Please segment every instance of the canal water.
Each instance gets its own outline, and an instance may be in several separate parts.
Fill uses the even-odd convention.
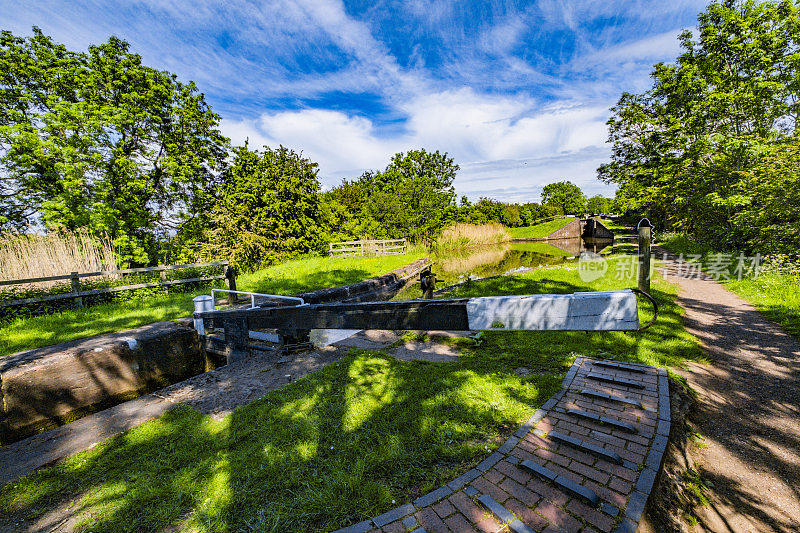
[[[495,245],[479,246],[436,254],[431,258],[434,262],[432,269],[437,279],[437,288],[458,284],[469,279],[474,280],[501,275],[509,275],[522,272],[536,267],[563,264],[576,261],[581,253],[589,251],[597,253],[613,245],[613,240],[593,240],[576,238],[544,241],[515,241]],[[394,299],[418,299],[421,293],[418,283],[413,283],[397,295]]]
[[[434,257],[433,271],[439,279],[448,284],[457,283],[468,278],[472,279],[511,274],[546,265],[555,265],[575,261],[582,252],[589,251],[598,253],[612,244],[612,240],[588,242],[582,239],[563,239],[544,242],[519,241],[489,246],[483,246],[450,252]]]

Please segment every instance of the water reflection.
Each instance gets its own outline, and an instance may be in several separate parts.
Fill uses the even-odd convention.
[[[434,271],[438,278],[449,284],[464,280],[468,277],[479,278],[512,273],[543,265],[559,264],[573,260],[586,250],[597,253],[611,245],[614,241],[606,239],[583,239],[575,238],[554,240],[543,242],[515,242],[489,246],[483,246],[444,253],[435,257]]]

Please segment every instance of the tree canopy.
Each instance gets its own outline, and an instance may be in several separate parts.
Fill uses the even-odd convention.
[[[423,241],[432,239],[454,215],[456,208],[453,181],[460,167],[446,154],[419,149],[395,154],[386,168],[379,172],[367,171],[354,181],[345,180],[326,195],[326,202],[339,204],[330,208],[331,226],[338,235],[380,238],[406,238]]]
[[[282,146],[276,149],[251,150],[246,146],[234,148],[233,163],[225,173],[223,194],[214,209],[212,219],[206,234],[207,240],[205,251],[211,258],[225,257],[243,269],[251,269],[273,262],[278,258],[314,251],[321,251],[324,230],[320,225],[320,200],[317,164]]]
[[[214,114],[193,83],[180,83],[175,76],[143,65],[140,56],[129,52],[128,44],[112,36],[105,44],[90,47],[87,53],[71,52],[35,28],[31,38],[20,38],[4,30],[0,35],[0,229],[24,229],[37,224],[50,228],[89,228],[92,232],[110,234],[123,263],[146,263],[151,260],[157,235],[177,229],[181,224],[206,210],[213,202],[217,170],[226,156],[227,140],[218,132],[219,117]]]
[[[549,184],[543,187],[541,195],[543,204],[554,207],[560,210],[560,214],[571,214],[580,215],[586,208],[586,199],[583,193],[579,187],[570,181],[562,181]]]
[[[645,214],[659,226],[687,231],[718,246],[741,249],[761,249],[765,244],[757,239],[748,224],[763,223],[766,211],[773,227],[781,224],[783,239],[794,233],[794,250],[798,249],[797,232],[798,213],[778,208],[777,198],[788,176],[775,175],[782,157],[796,157],[800,100],[800,8],[796,0],[765,2],[729,0],[712,2],[699,16],[697,32],[684,31],[679,38],[682,52],[673,64],[658,63],[652,72],[653,86],[642,94],[624,93],[613,110],[608,125],[613,157],[597,171],[601,179],[619,185],[617,200],[623,210]]]

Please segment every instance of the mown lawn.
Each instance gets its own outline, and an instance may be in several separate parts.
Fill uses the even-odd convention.
[[[652,329],[638,333],[604,332],[486,332],[480,345],[466,339],[457,342],[462,354],[455,363],[400,362],[381,352],[352,351],[348,357],[239,409],[218,423],[184,407],[0,490],[0,514],[13,512],[21,517],[32,517],[71,501],[80,514],[79,530],[106,531],[190,530],[195,531],[329,531],[381,513],[437,487],[467,470],[489,453],[555,391],[576,354],[672,365],[703,356],[695,341],[683,329],[673,287],[656,280],[653,291],[662,306],[661,319]],[[573,266],[544,268],[517,276],[475,282],[460,291],[458,296],[597,290],[630,286],[629,282],[615,280],[613,274],[592,283],[583,283]],[[523,377],[515,372],[520,366],[532,371]],[[643,304],[642,319],[647,320],[650,311]],[[615,272],[616,258],[612,258],[609,272]]]
[[[567,217],[563,218],[558,218],[551,221],[531,226],[512,228],[507,228],[513,239],[522,239],[545,238],[553,232],[560,229],[565,226],[570,222],[576,219],[573,217]]]
[[[158,321],[173,320],[191,315],[193,309],[192,298],[200,293],[209,294],[210,288],[199,292],[183,293],[140,298],[83,308],[70,309],[51,315],[19,318],[0,326],[0,356],[21,351],[111,332],[129,329]],[[291,294],[333,286],[348,284],[382,274],[424,256],[423,250],[414,250],[410,254],[381,257],[334,258],[324,257],[303,257],[239,276],[236,287],[244,291],[278,294]]]
[[[727,288],[752,304],[768,319],[778,324],[792,335],[800,338],[800,275],[770,271],[761,272],[756,276],[739,276],[736,270],[738,261],[735,257],[728,270],[727,279],[718,280]],[[661,245],[675,254],[683,254],[688,261],[690,255],[701,257],[697,261],[706,271],[715,253],[710,247],[697,242],[684,234],[669,234]]]
[[[240,290],[273,294],[283,294],[290,295],[321,288],[351,284],[393,270],[425,256],[427,252],[423,247],[413,247],[408,254],[377,257],[358,257],[342,258],[320,257],[304,257],[268,267],[252,273],[241,275],[237,281],[237,286]]]

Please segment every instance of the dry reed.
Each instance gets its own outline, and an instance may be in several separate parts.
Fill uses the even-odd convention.
[[[434,245],[434,249],[458,249],[481,245],[496,244],[506,241],[511,240],[511,236],[505,227],[498,223],[492,223],[480,225],[458,223],[445,229]]]
[[[111,240],[107,237],[95,238],[84,229],[73,231],[63,230],[51,232],[45,235],[31,234],[13,234],[0,238],[0,280],[11,280],[63,275],[72,272],[90,272],[104,270],[117,270],[118,266],[114,254]],[[44,287],[47,284],[37,284]]]

